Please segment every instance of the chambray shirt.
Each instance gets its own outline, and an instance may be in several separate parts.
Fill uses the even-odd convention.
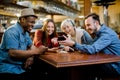
[[[92,38],[89,34],[89,33],[84,30],[83,33],[83,35],[81,39],[82,40],[82,44],[87,44],[92,43],[90,42],[94,40]]]
[[[29,46],[33,43],[32,42],[31,38],[30,38],[28,33],[26,32],[27,33],[23,33],[23,30],[20,24],[18,23],[14,24],[14,25],[9,27],[4,33],[0,47],[0,73],[10,73],[19,74],[24,72],[26,71],[22,68],[23,66],[23,64],[24,60],[17,59],[15,58],[11,58],[9,55],[8,50],[11,49],[22,50],[26,50],[28,46]]]
[[[119,55],[120,57],[120,40],[115,32],[111,29],[105,25],[102,25],[99,31],[97,32],[96,33],[96,37],[95,37],[93,42],[90,42],[93,44],[85,45],[86,44],[82,45],[77,43],[75,44],[75,48],[81,51],[85,52],[89,54],[94,54],[99,52],[103,52],[105,54],[110,54]],[[115,68],[118,73],[120,74],[120,62],[118,62],[110,64]]]

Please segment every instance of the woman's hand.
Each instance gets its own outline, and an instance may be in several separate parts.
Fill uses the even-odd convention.
[[[59,51],[59,47],[52,47],[54,48],[50,48],[49,47],[48,52],[57,52],[58,49]]]
[[[74,49],[68,46],[64,46],[64,50],[66,51],[73,52],[74,50]]]
[[[56,38],[52,38],[51,41],[53,44],[58,44],[58,40],[57,39],[59,38],[54,37]]]

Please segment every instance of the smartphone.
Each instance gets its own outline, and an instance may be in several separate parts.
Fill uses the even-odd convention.
[[[66,38],[62,36],[58,36],[58,41],[66,40]]]

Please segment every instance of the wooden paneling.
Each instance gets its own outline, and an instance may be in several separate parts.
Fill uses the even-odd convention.
[[[84,0],[84,16],[88,15],[91,11],[92,3],[91,5],[91,0]]]

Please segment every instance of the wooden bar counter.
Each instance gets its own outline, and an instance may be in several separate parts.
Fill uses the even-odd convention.
[[[48,76],[49,74],[52,79],[53,80],[90,80],[85,78],[92,77],[88,75],[90,74],[84,73],[86,69],[90,69],[91,71],[91,68],[98,66],[96,65],[111,63],[115,62],[119,62],[120,60],[120,56],[114,55],[109,55],[101,53],[89,55],[84,53],[79,52],[75,51],[77,52],[60,53],[51,52],[47,52],[43,55],[39,55],[41,56],[39,58],[41,62],[40,63],[42,62],[46,64],[47,65],[43,65],[42,63],[40,66],[41,68],[41,65],[42,65],[45,70],[49,70],[44,73],[48,72],[47,73]],[[95,76],[91,78],[96,78],[96,76]],[[95,80],[97,79],[93,79],[91,80]],[[56,75],[57,79],[55,77]],[[53,76],[50,75],[52,74]],[[89,73],[91,74],[93,73]],[[53,79],[54,78],[56,79]]]
[[[108,55],[100,53],[92,55],[84,54],[79,53],[81,52],[77,52],[63,53],[58,53],[50,52],[46,52],[45,55],[41,55],[39,58],[45,62],[57,68],[64,67],[66,67],[78,66],[87,65],[100,64],[104,63],[119,62],[120,60],[120,56],[112,55]]]

